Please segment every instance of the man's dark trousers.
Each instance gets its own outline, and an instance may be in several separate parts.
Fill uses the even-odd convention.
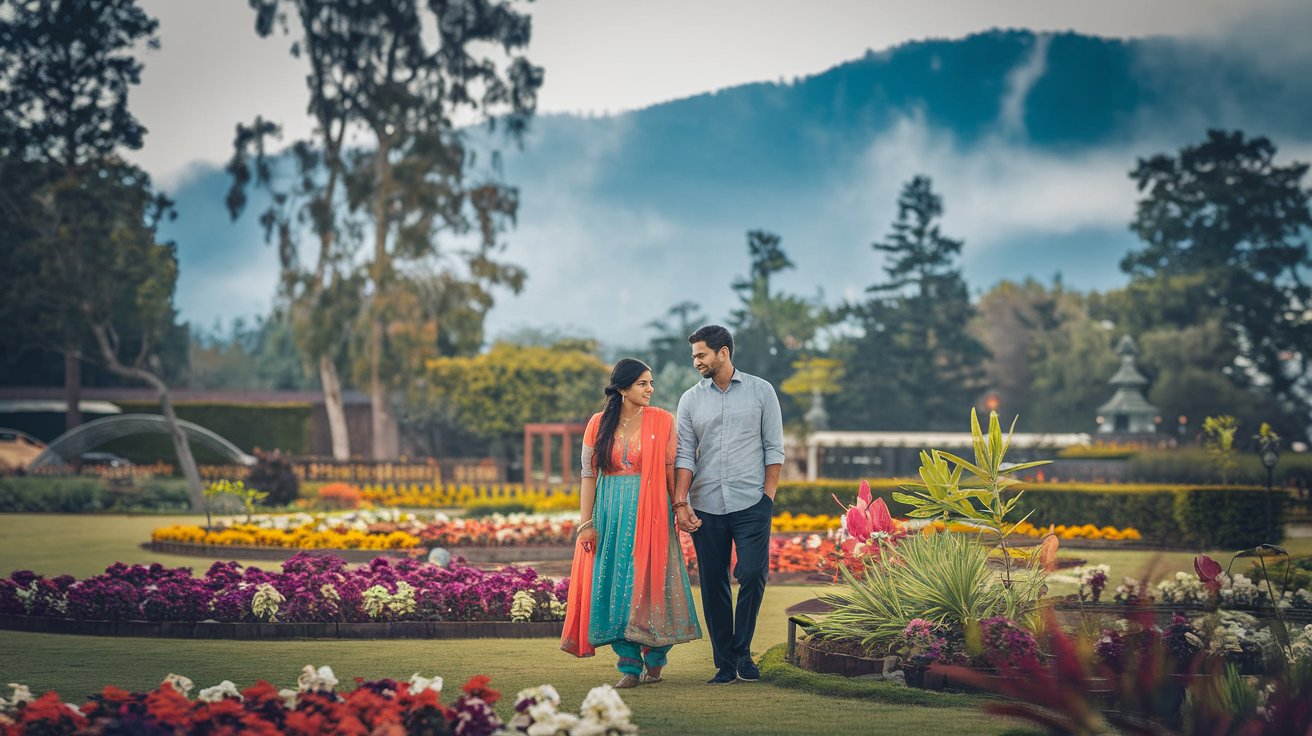
[[[704,616],[710,636],[717,669],[735,668],[739,657],[750,656],[750,648],[768,574],[770,536],[773,501],[763,494],[761,500],[749,508],[723,515],[696,511],[703,524],[692,536],[697,557]],[[732,572],[740,586],[735,610],[733,606],[729,574],[732,550],[737,547],[737,564]]]

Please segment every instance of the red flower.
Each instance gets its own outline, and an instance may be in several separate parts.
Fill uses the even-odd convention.
[[[19,728],[13,732],[19,734],[58,733],[71,733],[87,727],[88,721],[84,716],[63,704],[59,695],[54,691],[49,691],[24,706],[20,712],[17,722]]]
[[[147,695],[145,701],[147,712],[153,719],[161,723],[177,729],[184,729],[189,723],[189,714],[192,707],[191,701],[185,696],[169,685],[162,685]]]
[[[487,675],[476,675],[469,680],[463,687],[464,692],[471,697],[478,697],[490,705],[495,703],[501,698],[501,692],[487,687],[490,679]]]

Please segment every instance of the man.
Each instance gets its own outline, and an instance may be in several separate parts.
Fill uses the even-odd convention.
[[[767,578],[772,511],[780,471],[784,458],[781,410],[776,393],[767,381],[736,370],[733,364],[733,338],[726,328],[709,324],[690,335],[693,364],[704,378],[684,393],[678,403],[675,511],[679,528],[691,532],[698,560],[703,608],[718,671],[709,684],[759,680],[759,671],[749,652]],[[738,560],[732,572],[740,585],[735,613],[729,579],[730,556],[736,546]]]

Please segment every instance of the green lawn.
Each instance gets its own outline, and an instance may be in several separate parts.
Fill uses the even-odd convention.
[[[486,673],[509,700],[521,688],[549,682],[558,688],[567,707],[576,708],[590,687],[617,679],[608,650],[582,661],[561,653],[555,640],[218,642],[41,635],[0,631],[0,682],[22,682],[38,692],[56,688],[69,699],[82,697],[108,683],[130,688],[152,688],[170,671],[186,675],[204,687],[228,678],[243,687],[265,677],[278,686],[291,685],[303,664],[330,664],[344,683],[358,677],[406,677],[415,672],[446,677],[448,699],[470,675]],[[705,639],[675,648],[664,683],[624,692],[643,734],[719,734],[902,733],[930,728],[935,733],[1000,734],[1017,725],[961,705],[960,697],[944,696],[941,707],[918,707],[878,700],[877,696],[837,698],[763,684],[705,685],[713,670],[710,645]],[[102,571],[111,562],[158,562],[204,569],[208,561],[151,553],[138,547],[153,527],[196,517],[30,515],[0,515],[0,572],[28,568],[49,576],[66,572],[81,577]],[[785,608],[816,593],[812,586],[769,586],[755,638],[756,655],[786,639]],[[497,709],[506,718],[514,704],[505,702]],[[930,704],[938,696],[925,692]]]

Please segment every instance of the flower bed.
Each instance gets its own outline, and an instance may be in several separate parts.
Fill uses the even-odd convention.
[[[253,517],[249,522],[221,518],[211,531],[199,526],[179,525],[154,529],[151,542],[158,544],[192,545],[201,553],[210,554],[206,547],[259,548],[291,550],[306,549],[403,551],[421,554],[427,548],[444,547],[464,554],[463,550],[479,548],[557,548],[555,555],[527,557],[523,559],[550,559],[571,553],[575,524],[574,518],[521,514],[473,519],[452,518],[438,513],[427,519],[393,510],[361,511],[344,514],[296,514]],[[185,552],[185,546],[175,550]]]
[[[8,617],[111,621],[340,624],[423,622],[561,621],[569,582],[542,577],[530,568],[508,568],[492,573],[457,562],[446,568],[414,560],[376,559],[369,564],[349,569],[340,557],[298,554],[284,563],[282,572],[270,572],[229,562],[215,562],[202,577],[194,577],[189,568],[114,564],[103,574],[79,581],[67,575],[49,579],[28,571],[18,571],[0,582],[0,614]]]
[[[631,711],[612,687],[603,684],[586,695],[578,715],[559,712],[560,697],[550,684],[524,690],[516,696],[515,717],[507,724],[492,709],[501,697],[484,674],[471,678],[449,706],[442,702],[444,679],[414,675],[407,681],[358,679],[354,691],[337,694],[338,679],[330,667],[305,666],[295,688],[279,689],[264,680],[241,691],[230,680],[198,691],[195,701],[190,698],[195,685],[187,677],[171,674],[152,692],[131,692],[109,685],[79,706],[65,701],[54,690],[35,698],[27,687],[15,684],[10,698],[0,697],[0,734],[18,736],[22,734],[184,733],[303,734],[447,734],[471,736],[510,732],[600,734],[637,733],[637,727],[630,722]]]
[[[507,483],[473,485],[469,484],[402,483],[398,484],[366,484],[360,487],[361,500],[378,506],[420,508],[460,508],[475,502],[514,501],[529,506],[535,506],[557,496],[572,496],[574,509],[578,507],[577,488],[560,485],[543,487]]]

